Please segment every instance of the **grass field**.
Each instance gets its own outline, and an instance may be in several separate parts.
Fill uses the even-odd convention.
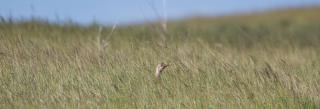
[[[281,108],[285,109],[320,108],[320,7],[282,10],[255,14],[229,16],[213,18],[205,18],[199,17],[181,21],[173,21],[168,24],[168,34],[162,37],[158,24],[135,25],[119,27],[111,34],[112,28],[95,25],[81,26],[74,24],[54,24],[39,20],[35,20],[17,23],[3,18],[0,23],[0,109],[12,108],[16,109],[41,108],[78,108],[83,109],[92,108],[125,109],[215,109],[219,108],[248,109],[264,108],[273,109]],[[162,62],[170,64],[159,81],[154,76],[156,65]]]

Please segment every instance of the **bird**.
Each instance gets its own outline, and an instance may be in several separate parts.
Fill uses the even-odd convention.
[[[162,63],[161,63],[157,65],[156,70],[156,71],[155,75],[157,79],[160,79],[160,77],[164,69],[169,66],[169,65]]]

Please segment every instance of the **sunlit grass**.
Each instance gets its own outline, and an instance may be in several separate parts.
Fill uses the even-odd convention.
[[[44,22],[36,22],[14,23],[3,20],[0,25],[0,108],[107,108],[111,109],[120,108],[157,109],[174,108],[189,109],[202,108],[244,108],[283,108],[287,109],[314,108],[320,108],[319,82],[320,78],[320,59],[319,55],[320,27],[319,20],[309,16],[302,17],[297,15],[276,19],[258,20],[252,23],[248,20],[239,18],[225,21],[208,20],[206,24],[200,22],[194,23],[194,21],[179,23],[172,23],[168,25],[168,35],[165,42],[166,47],[160,46],[158,42],[160,38],[157,29],[150,25],[121,27],[109,35],[113,28],[103,28],[99,31],[99,26],[95,25],[84,27],[73,25],[64,25],[48,24]],[[154,75],[156,66],[162,62],[170,64],[164,71],[159,81]],[[303,11],[306,16],[308,11]],[[298,16],[299,21],[295,20]]]

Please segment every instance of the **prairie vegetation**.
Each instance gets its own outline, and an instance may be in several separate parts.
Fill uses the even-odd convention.
[[[175,108],[186,109],[206,108],[232,108],[236,109],[275,108],[293,109],[308,108],[320,108],[320,7],[292,9],[253,14],[229,16],[213,18],[196,18],[180,21],[173,21],[168,23],[168,33],[164,38],[159,36],[160,32],[157,23],[151,24],[125,26],[119,27],[111,34],[112,28],[97,25],[81,26],[74,24],[54,24],[39,20],[34,20],[22,22],[14,22],[3,18],[0,23],[0,108],[106,108],[113,109],[118,108],[157,109]],[[156,66],[162,62],[170,64],[163,73],[159,81],[154,76]]]

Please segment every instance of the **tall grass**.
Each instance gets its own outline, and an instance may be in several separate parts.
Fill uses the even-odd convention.
[[[170,35],[166,36],[167,47],[159,46],[157,41],[161,38],[155,29],[151,28],[151,25],[142,25],[122,27],[114,31],[110,28],[100,28],[95,25],[86,27],[74,25],[59,25],[36,21],[15,23],[4,20],[0,23],[0,108],[117,108],[159,109],[172,108],[237,108],[291,108],[320,108],[320,84],[320,59],[319,55],[320,27],[319,19],[313,19],[319,16],[314,13],[305,15],[308,11],[303,11],[287,17],[264,19],[257,17],[249,17],[256,20],[248,20],[236,17],[231,20],[210,20],[203,24],[201,20],[192,20],[185,22],[168,23],[168,31]],[[170,63],[169,67],[164,72],[159,82],[154,76],[155,68],[161,62]],[[104,46],[102,41],[107,41],[109,46]],[[113,34],[109,35],[112,30]]]

